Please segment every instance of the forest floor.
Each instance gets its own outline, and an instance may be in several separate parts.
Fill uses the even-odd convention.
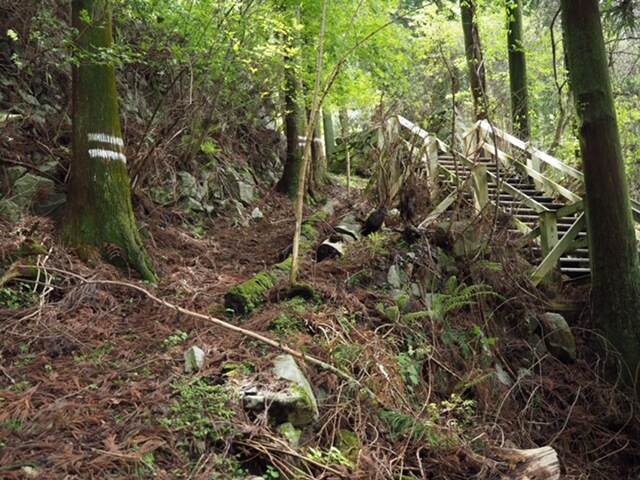
[[[570,318],[578,344],[578,360],[568,365],[542,353],[524,376],[517,373],[534,348],[524,339],[523,314],[542,310],[542,295],[515,288],[511,270],[495,273],[493,289],[503,289],[501,300],[458,309],[455,316],[456,330],[426,322],[393,325],[380,315],[380,305],[391,305],[384,284],[389,266],[400,257],[401,232],[386,231],[343,259],[315,263],[311,253],[302,261],[301,280],[313,286],[320,300],[288,300],[284,282],[270,293],[264,306],[244,318],[233,317],[224,309],[224,293],[274,262],[290,243],[294,226],[292,208],[288,200],[268,190],[257,205],[265,215],[247,227],[226,218],[213,218],[198,226],[185,214],[167,207],[138,213],[140,225],[150,233],[146,243],[160,279],[158,286],[147,285],[106,264],[87,265],[60,244],[51,221],[33,217],[1,228],[0,255],[5,261],[36,241],[47,253],[31,257],[39,268],[3,286],[0,313],[0,478],[92,479],[117,478],[271,478],[506,478],[510,466],[489,460],[494,447],[532,448],[550,444],[558,453],[564,478],[638,478],[640,453],[635,419],[625,420],[625,399],[600,376],[605,361],[591,349],[587,315],[577,313]],[[266,373],[279,350],[204,319],[180,312],[126,285],[131,282],[168,303],[257,332],[338,366],[373,389],[386,407],[381,408],[341,379],[316,367],[302,365],[315,389],[322,391],[319,422],[304,431],[299,450],[292,449],[262,418],[251,418],[224,388],[235,375]],[[334,186],[340,207],[321,229],[325,237],[346,211],[358,208],[359,197]],[[205,367],[195,374],[185,374],[183,353],[193,344],[206,351]],[[494,361],[481,352],[490,349],[516,381],[509,387],[490,379]],[[345,453],[344,430],[355,433],[356,456]],[[406,347],[409,338],[425,339],[432,341],[432,348]],[[584,300],[584,288],[561,292],[568,299]],[[495,254],[509,254],[504,239],[496,238]],[[380,410],[396,411],[396,423],[381,420]],[[397,427],[401,420],[415,419],[409,430]],[[491,309],[484,317],[478,306]]]

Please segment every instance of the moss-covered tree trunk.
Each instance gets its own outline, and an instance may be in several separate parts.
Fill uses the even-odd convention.
[[[511,107],[511,116],[514,129],[522,140],[529,141],[530,133],[529,114],[526,60],[522,30],[522,11],[521,0],[506,0],[507,33],[510,87]]]
[[[295,63],[291,57],[285,57],[285,134],[287,142],[286,156],[283,173],[276,186],[276,190],[287,195],[291,200],[295,199],[302,166],[302,159],[301,150],[299,146],[300,136],[300,118],[301,109],[298,104],[298,93]]]
[[[275,287],[278,281],[291,274],[293,259],[289,257],[269,268],[261,271],[248,280],[231,288],[225,295],[225,308],[231,309],[237,314],[243,315],[253,310],[265,301],[265,296],[268,291]],[[319,237],[318,226],[328,218],[329,214],[321,210],[302,223],[300,237],[299,252],[306,252]]]
[[[567,64],[578,120],[579,138],[584,170],[589,245],[591,265],[592,285],[590,300],[592,318],[603,331],[606,337],[620,352],[628,368],[628,382],[635,381],[640,358],[640,274],[634,227],[627,184],[604,42],[598,0],[561,0],[561,7]]]
[[[474,116],[475,120],[486,118],[486,104],[485,100],[486,84],[486,80],[485,69],[478,26],[476,19],[476,12],[477,8],[475,0],[460,0],[460,7],[463,30],[466,58],[474,109]]]
[[[69,199],[65,212],[64,237],[67,243],[78,248],[82,255],[91,256],[93,252],[99,253],[107,260],[118,265],[135,269],[146,281],[155,282],[156,276],[149,258],[145,251],[139,236],[133,212],[129,180],[120,125],[114,66],[109,57],[113,43],[110,4],[107,0],[73,0],[72,5],[72,23],[78,34],[75,44],[78,63],[73,69],[72,103],[73,143],[72,171],[68,187]]]

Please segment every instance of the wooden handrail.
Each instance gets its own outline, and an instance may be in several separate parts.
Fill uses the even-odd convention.
[[[410,130],[413,134],[417,135],[422,138],[427,142],[435,141],[439,149],[444,152],[449,152],[449,146],[439,139],[435,134],[427,132],[407,119],[399,115],[394,116],[397,118],[400,125]]]
[[[489,181],[536,212],[540,217],[540,224],[528,232],[527,239],[539,238],[543,248],[544,258],[531,277],[535,285],[553,268],[563,253],[586,246],[586,236],[576,240],[578,233],[584,230],[586,223],[583,196],[553,180],[539,170],[539,165],[544,164],[563,175],[584,184],[584,174],[575,168],[565,164],[560,160],[501,130],[486,120],[479,121],[462,135],[462,144],[466,145],[469,152],[462,153],[448,146],[433,134],[424,130],[407,119],[398,115],[397,120],[398,124],[423,140],[428,149],[431,153],[425,157],[430,163],[435,162],[439,163],[439,152],[453,154],[463,166],[470,170],[474,179],[473,186],[476,206],[482,207],[487,201],[487,181]],[[485,164],[474,161],[479,152],[485,152],[499,164],[512,168],[533,180],[538,187],[542,187],[565,200],[566,204],[558,209],[551,209],[519,189],[502,180],[499,176],[481,167]],[[560,239],[557,230],[557,222],[560,218],[578,215],[569,230]],[[630,199],[633,217],[636,223],[640,223],[640,202]],[[514,148],[511,152],[522,151],[522,157],[508,153],[501,149],[497,139]],[[455,178],[458,172],[453,172],[439,164],[437,168],[451,178]],[[446,208],[452,197],[452,193],[439,207]],[[640,241],[640,231],[636,232]]]
[[[479,131],[498,137],[529,154],[533,154],[542,161],[562,172],[582,181],[583,177],[582,173],[572,167],[565,165],[559,160],[530,146],[517,138],[493,126],[487,120],[481,120],[463,134],[463,139]],[[500,161],[526,174],[539,184],[544,185],[573,204],[582,204],[582,197],[518,160],[485,140],[478,147],[493,156],[497,156]],[[500,182],[495,174],[488,172],[487,174],[495,184],[501,184],[504,191],[516,197],[529,207],[540,213],[548,211],[547,207],[505,182]],[[436,141],[439,151],[449,152],[448,146],[434,135],[424,130],[404,117],[397,115],[396,117],[399,124],[428,143]],[[467,167],[472,168],[475,164],[471,159],[464,155],[458,153],[459,158]],[[640,204],[638,204],[638,217],[640,220]]]
[[[571,202],[577,202],[583,200],[580,196],[552,180],[523,163],[516,160],[510,155],[485,143],[482,147],[485,151],[491,155],[497,155],[500,160],[505,164],[511,166],[517,170],[525,173],[535,181],[549,188]]]
[[[481,120],[476,123],[469,133],[475,129],[479,129],[489,134],[498,137],[522,151],[527,157],[534,157],[565,174],[570,176],[582,182],[583,180],[583,173],[576,169],[570,166],[565,164],[560,160],[548,154],[533,147],[528,143],[521,140],[516,137],[501,130],[491,124],[486,120]]]
[[[536,284],[554,267],[563,253],[576,247],[575,238],[579,231],[585,227],[584,204],[582,197],[540,172],[539,165],[545,164],[562,174],[581,183],[585,180],[581,172],[552,156],[533,147],[529,144],[495,127],[485,120],[478,122],[462,136],[463,145],[472,146],[466,154],[453,150],[433,134],[426,131],[405,118],[397,115],[397,124],[422,140],[429,153],[424,159],[430,164],[429,172],[433,171],[432,163],[439,164],[437,168],[453,179],[458,174],[442,166],[439,162],[439,152],[454,154],[463,166],[472,171],[475,203],[477,208],[481,208],[488,202],[487,181],[492,183],[539,214],[539,223],[527,236],[539,239],[545,257],[530,279]],[[500,178],[500,174],[495,174],[483,167],[487,164],[474,160],[478,152],[484,152],[504,166],[511,168],[530,178],[539,187],[544,187],[558,196],[564,198],[567,204],[559,209],[551,209],[523,191]],[[557,226],[559,218],[580,214],[567,233],[559,239]],[[522,158],[517,158],[501,149],[496,143],[498,139],[522,153]],[[635,218],[640,222],[640,203],[636,202],[632,204]],[[453,193],[438,206],[445,209],[452,200]]]

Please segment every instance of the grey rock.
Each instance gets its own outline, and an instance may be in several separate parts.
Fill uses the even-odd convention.
[[[196,199],[192,197],[186,197],[180,202],[180,206],[183,210],[187,211],[198,212],[202,212],[207,211],[205,207],[201,202]]]
[[[6,169],[6,173],[7,171],[8,184],[11,186],[21,177],[27,172],[27,168],[20,166],[12,166]]]
[[[185,373],[190,373],[202,369],[204,365],[205,354],[203,350],[196,346],[192,346],[184,355],[185,365]]]
[[[254,191],[253,180],[249,181],[246,179],[247,175],[242,176],[242,173],[239,174],[235,172],[230,172],[227,174],[229,195],[236,200],[241,202],[246,206],[250,205],[254,199]]]
[[[549,352],[554,356],[565,363],[576,360],[576,351],[575,340],[567,322],[562,315],[549,312],[544,314],[540,318],[540,323],[543,332],[545,344]]]
[[[251,218],[255,220],[259,220],[264,218],[264,215],[261,210],[257,207],[255,207],[251,213]]]
[[[55,175],[60,169],[60,164],[57,160],[53,159],[46,162],[38,166],[38,170],[44,173],[47,173],[51,175]]]
[[[0,218],[1,218],[14,223],[20,221],[20,212],[18,207],[15,203],[10,200],[6,199],[0,199]]]
[[[404,284],[405,286],[408,280],[406,275],[398,266],[394,264],[390,268],[387,274],[387,281],[392,288],[397,289],[401,289]]]
[[[504,369],[500,363],[496,363],[495,365],[496,377],[500,383],[507,387],[511,387],[514,383],[508,372]]]
[[[188,172],[182,171],[177,173],[180,180],[181,190],[182,196],[185,197],[196,200],[200,202],[208,195],[208,187],[206,182],[200,184],[194,176]]]
[[[319,414],[316,399],[312,389],[306,377],[297,364],[294,358],[290,355],[279,355],[274,362],[274,374],[279,378],[288,380],[296,385],[302,391],[306,408],[312,410],[313,418],[314,422],[318,418]]]
[[[237,193],[237,199],[243,203],[243,204],[248,205],[252,203],[254,199],[254,187],[246,182],[239,181],[236,183]]]
[[[274,360],[274,376],[279,380],[276,384],[277,388],[271,387],[260,388],[256,391],[252,389],[242,393],[244,409],[256,412],[263,412],[266,408],[271,420],[280,424],[289,423],[294,427],[303,427],[312,423],[318,419],[319,415],[316,398],[308,381],[291,355],[281,355]],[[283,388],[281,380],[287,380],[286,384]]]
[[[21,210],[26,211],[35,206],[36,195],[39,202],[43,201],[49,196],[54,193],[55,185],[53,180],[29,173],[26,173],[13,183],[12,194],[12,200]]]

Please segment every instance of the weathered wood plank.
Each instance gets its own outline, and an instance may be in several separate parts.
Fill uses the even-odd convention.
[[[553,448],[548,446],[538,448],[522,450],[518,449],[502,449],[495,451],[493,456],[502,461],[510,464],[510,471],[501,478],[513,480],[535,480],[539,479],[552,480],[558,480],[560,477],[560,466],[557,453]]]

